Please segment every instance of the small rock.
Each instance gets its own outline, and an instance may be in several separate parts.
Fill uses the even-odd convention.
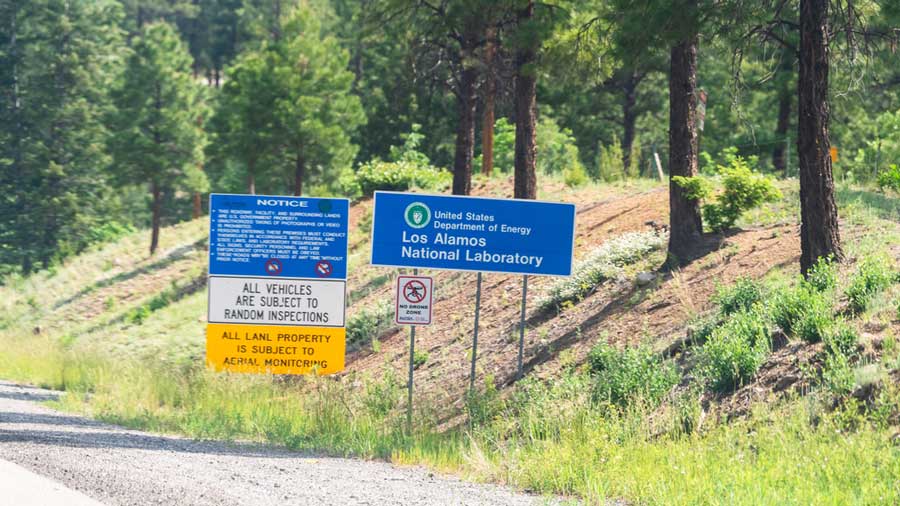
[[[774,387],[774,391],[778,392],[783,391],[789,388],[797,382],[800,378],[795,375],[789,374],[780,378],[776,383]]]
[[[656,274],[652,272],[639,272],[636,277],[636,284],[639,286],[646,286],[652,283],[656,280]]]
[[[789,339],[785,332],[782,329],[778,328],[772,333],[771,338],[773,352],[783,348],[789,344]]]

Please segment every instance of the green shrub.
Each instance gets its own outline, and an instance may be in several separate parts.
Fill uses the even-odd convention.
[[[624,163],[623,151],[618,137],[614,135],[611,143],[607,145],[600,144],[598,147],[598,162],[597,172],[601,181],[611,181],[624,179],[626,175],[626,170]]]
[[[831,301],[818,292],[814,292],[806,289],[808,295],[805,299],[805,306],[801,317],[794,327],[794,335],[806,342],[811,343],[819,342],[824,340],[826,334],[834,324],[834,317]]]
[[[650,402],[654,405],[658,404],[662,398],[678,381],[679,375],[672,364],[663,362],[660,356],[645,347],[629,348],[618,350],[602,342],[594,347],[589,354],[588,359],[590,372],[593,378],[593,394],[595,399],[609,402],[623,407],[638,401]]]
[[[770,300],[770,314],[773,320],[786,334],[800,338],[808,342],[817,342],[821,340],[823,331],[832,323],[832,311],[830,299],[823,293],[816,290],[804,281],[795,286],[784,288],[774,293]]]
[[[879,173],[877,182],[879,187],[883,190],[892,189],[895,191],[900,192],[900,165],[895,164],[891,164],[888,168],[883,170]]]
[[[347,319],[346,328],[346,339],[350,348],[359,348],[370,342],[382,333],[393,326],[393,309],[389,303],[384,302],[372,307],[365,307],[356,312]]]
[[[715,196],[712,202],[706,202],[702,207],[703,216],[706,224],[712,231],[717,232],[731,228],[743,212],[757,207],[763,203],[776,201],[783,196],[775,185],[774,179],[754,171],[748,161],[741,157],[733,157],[727,165],[718,165],[717,171],[721,180],[722,191]],[[698,200],[709,200],[712,193],[712,184],[703,182],[704,176],[673,177],[673,181],[687,191],[689,197]]]
[[[147,305],[141,305],[128,313],[127,320],[131,323],[137,325],[141,325],[149,317],[151,312]]]
[[[702,347],[699,354],[699,365],[702,376],[707,379],[714,390],[722,392],[733,390],[749,381],[766,359],[770,351],[770,339],[765,317],[757,307],[751,310],[736,313],[722,325],[716,328]]]
[[[399,146],[392,146],[389,148],[390,160],[396,162],[406,162],[415,164],[423,167],[431,165],[431,161],[427,155],[419,150],[423,140],[426,139],[424,135],[420,133],[421,125],[414,122],[411,126],[411,131],[407,133],[401,134],[401,138],[404,142]]]
[[[563,174],[564,182],[568,187],[578,187],[585,184],[589,181],[589,177],[582,164],[578,163],[564,170]]]
[[[543,115],[536,125],[536,141],[540,154],[537,159],[536,169],[544,174],[561,173],[565,170],[581,164],[579,152],[575,139],[571,130],[560,127],[556,121],[549,117]]]
[[[855,385],[855,374],[847,356],[843,354],[828,353],[825,358],[825,362],[822,371],[822,381],[825,388],[833,394],[840,397],[849,394],[853,389]]]
[[[396,373],[392,368],[388,367],[384,372],[381,381],[364,381],[365,389],[362,401],[369,414],[379,419],[386,419],[394,409],[398,406],[401,389],[401,385]]]
[[[103,244],[113,242],[120,238],[137,230],[135,227],[128,223],[121,223],[117,221],[110,221],[99,226],[90,228],[87,232],[87,244]]]
[[[894,281],[894,274],[891,270],[888,261],[883,257],[867,257],[860,262],[845,291],[851,312],[856,314],[864,312],[874,296],[888,287]]]
[[[837,321],[825,331],[823,338],[826,348],[830,353],[843,355],[849,358],[855,355],[859,340],[856,330],[845,321]]]
[[[429,358],[428,352],[416,350],[413,356],[413,363],[414,369],[417,369],[423,365],[426,364]]]
[[[709,197],[713,192],[714,188],[710,181],[703,177],[696,177],[674,176],[671,178],[676,184],[684,190],[685,197],[691,200],[701,200]]]
[[[759,283],[749,278],[741,277],[732,285],[728,287],[718,287],[717,292],[712,299],[720,308],[722,314],[729,315],[741,311],[745,311],[751,309],[762,297],[762,291]]]
[[[703,206],[704,218],[712,231],[721,231],[732,227],[743,212],[754,208],[765,202],[771,202],[779,200],[782,196],[779,190],[775,187],[774,179],[752,171],[742,158],[737,158],[728,166],[719,167],[724,189],[722,193],[717,196],[714,203],[709,203]]]
[[[813,288],[819,291],[826,291],[835,287],[837,276],[837,266],[832,256],[826,257],[820,257],[814,265],[808,271],[806,277],[806,282]]]
[[[360,166],[352,178],[345,174],[341,179],[342,190],[349,195],[361,194],[366,196],[371,195],[377,190],[392,191],[406,191],[415,187],[426,189],[438,190],[447,186],[452,178],[450,173],[433,167],[409,161],[386,162],[379,160],[374,160]]]
[[[485,386],[483,392],[477,389],[468,391],[466,395],[465,404],[466,412],[470,422],[474,426],[482,426],[492,421],[504,408],[504,403],[495,384],[494,375],[487,375],[484,382]],[[528,387],[528,379],[526,379],[523,386]]]

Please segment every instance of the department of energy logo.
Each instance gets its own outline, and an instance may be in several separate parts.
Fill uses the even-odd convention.
[[[404,215],[405,221],[410,227],[418,229],[424,228],[430,222],[431,216],[431,212],[428,206],[420,202],[413,202],[407,206]]]

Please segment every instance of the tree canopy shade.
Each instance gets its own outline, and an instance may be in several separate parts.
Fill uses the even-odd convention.
[[[151,254],[157,250],[163,208],[163,194],[177,190],[206,191],[208,186],[206,177],[200,168],[203,161],[203,149],[207,139],[200,125],[206,113],[202,98],[204,87],[193,79],[191,73],[191,57],[172,26],[164,22],[156,22],[145,26],[135,41],[121,80],[113,93],[116,108],[111,117],[110,124],[116,135],[111,137],[109,145],[114,162],[115,174],[121,184],[148,184],[152,199],[151,210]]]
[[[123,49],[121,32],[115,27],[121,16],[120,6],[113,1],[61,0],[37,0],[25,2],[2,0],[0,4],[0,161],[0,265],[18,264],[26,274],[38,266],[46,267],[60,255],[79,251],[93,239],[92,231],[109,222],[108,156],[103,146],[108,134],[102,120],[108,104],[107,92]]]

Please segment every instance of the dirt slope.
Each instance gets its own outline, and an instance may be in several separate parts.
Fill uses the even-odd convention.
[[[799,244],[798,231],[795,225],[740,231],[725,237],[713,237],[698,246],[697,259],[680,272],[661,274],[655,285],[641,289],[629,282],[607,282],[578,304],[558,315],[539,312],[538,297],[555,279],[530,277],[524,361],[526,373],[533,371],[542,376],[555,374],[564,362],[582,362],[590,348],[602,339],[622,346],[648,343],[660,350],[684,334],[684,322],[707,307],[717,284],[732,282],[738,276],[760,277],[774,267],[792,264],[798,261]],[[476,274],[434,271],[436,294],[434,325],[417,330],[416,349],[428,352],[428,361],[416,371],[416,393],[426,406],[461,408],[470,370]],[[515,380],[522,276],[487,274],[483,275],[482,302],[478,348],[477,384],[483,384],[489,376],[500,386]],[[667,224],[667,192],[662,188],[592,201],[578,200],[576,252],[582,256],[608,239],[629,231],[649,230],[653,224]],[[350,355],[348,362],[349,373],[377,374],[387,364],[405,379],[408,356],[408,331],[404,328],[382,334],[378,353],[370,347]],[[390,280],[355,303],[357,307],[393,300],[393,284]],[[355,213],[365,214],[367,202],[354,206]],[[397,273],[380,268],[382,276]],[[358,268],[357,273],[373,267]]]

